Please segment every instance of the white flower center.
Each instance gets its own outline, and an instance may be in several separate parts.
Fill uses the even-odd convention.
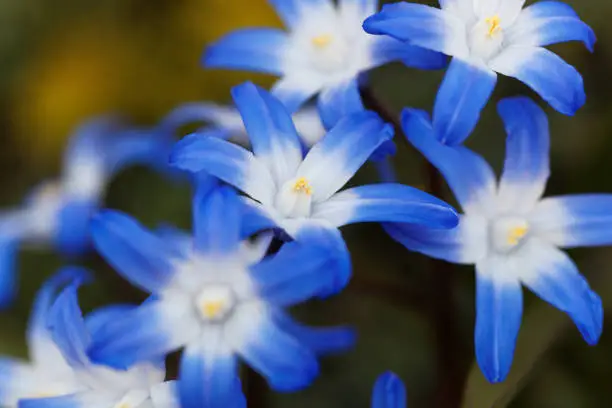
[[[309,181],[305,177],[300,177],[286,182],[281,188],[276,198],[276,209],[284,216],[290,218],[301,218],[310,216],[311,213],[313,189]]]
[[[493,15],[477,22],[472,28],[468,35],[469,39],[469,45],[472,56],[479,58],[486,62],[499,53],[502,47],[504,40],[504,33],[501,25],[502,21],[498,15]]]
[[[342,35],[326,33],[315,36],[311,38],[311,48],[310,50],[311,60],[315,68],[321,71],[332,73],[346,69],[350,63],[349,46],[348,42]]]
[[[522,244],[527,239],[530,228],[529,224],[523,217],[508,216],[504,216],[493,221],[491,225],[491,243],[494,250],[501,253],[506,253],[511,251]]]
[[[201,319],[207,322],[219,322],[225,320],[232,312],[237,302],[236,296],[233,290],[228,285],[210,285],[201,290],[196,299],[196,309]]]

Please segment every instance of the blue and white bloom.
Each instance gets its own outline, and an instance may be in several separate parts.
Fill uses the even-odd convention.
[[[236,192],[228,186],[198,189],[194,199],[194,236],[190,239],[167,230],[162,235],[149,232],[128,216],[112,211],[103,212],[94,219],[92,228],[95,245],[102,255],[127,279],[144,290],[152,293],[152,298],[116,324],[109,324],[90,349],[90,356],[95,360],[117,367],[129,366],[136,361],[147,361],[185,347],[180,366],[178,386],[182,408],[196,408],[245,406],[237,377],[238,357],[242,357],[247,363],[264,376],[276,391],[289,391],[303,388],[310,384],[318,374],[317,354],[343,349],[353,344],[353,332],[345,328],[320,329],[316,331],[293,322],[283,309],[306,300],[333,287],[342,285],[349,268],[344,249],[331,246],[338,244],[318,230],[307,232],[308,244],[286,243],[276,255],[263,258],[270,242],[266,238],[255,244],[241,240],[243,205]]]
[[[379,376],[375,383],[372,395],[371,408],[406,408],[407,404],[407,398],[405,386],[400,378],[392,372],[386,372]]]
[[[425,112],[406,109],[403,116],[404,129],[408,138],[443,174],[464,211],[457,229],[449,231],[437,230],[397,224],[387,225],[387,231],[407,248],[450,262],[475,265],[477,285],[475,342],[477,359],[486,378],[492,382],[503,381],[509,372],[522,316],[522,284],[543,299],[566,313],[572,318],[588,344],[596,345],[602,330],[603,311],[600,298],[591,289],[570,258],[558,248],[612,244],[612,194],[573,195],[547,198],[541,198],[549,175],[549,131],[546,115],[531,99],[521,97],[502,100],[497,107],[508,132],[506,158],[503,173],[498,183],[492,170],[482,157],[462,146],[450,147],[440,143]]]
[[[401,2],[384,6],[381,12],[367,19],[363,27],[368,33],[385,35],[449,55],[454,57],[441,89],[453,96],[445,98],[448,103],[434,108],[439,123],[435,124],[443,138],[449,138],[447,127],[452,127],[454,118],[462,118],[465,110],[470,118],[476,115],[471,127],[476,124],[478,114],[489,98],[496,83],[496,73],[517,78],[538,93],[559,112],[572,116],[586,101],[582,77],[575,69],[553,53],[542,47],[556,43],[570,41],[582,41],[591,52],[597,39],[590,27],[580,20],[570,6],[556,1],[542,1],[522,9],[526,0],[440,0],[441,9],[419,4]],[[462,129],[461,134],[449,136],[458,140],[467,137],[472,129]]]
[[[290,112],[294,112],[313,96],[319,94],[318,105],[325,127],[331,129],[344,115],[364,110],[359,91],[360,75],[369,70],[392,61],[403,61],[406,65],[426,69],[440,69],[447,63],[443,55],[392,39],[368,35],[362,28],[363,21],[378,9],[378,0],[340,0],[336,6],[331,0],[269,0],[290,32],[272,28],[251,28],[232,32],[207,49],[203,61],[205,66],[258,71],[283,77],[273,87],[272,93],[286,105]]]
[[[84,321],[77,304],[76,289],[84,277],[84,271],[74,268],[66,268],[46,283],[37,296],[28,332],[28,340],[32,362],[28,364],[8,359],[0,360],[0,403],[6,407],[37,408],[64,407],[87,407],[112,408],[116,407],[151,408],[174,408],[179,406],[173,394],[173,383],[163,383],[165,370],[149,363],[131,367],[126,371],[113,370],[107,367],[92,364],[85,356],[85,348],[93,335],[109,321],[116,320],[126,311],[126,307],[114,306],[94,312]],[[58,297],[56,291],[72,281],[72,282]]]
[[[188,103],[178,107],[169,113],[160,123],[162,131],[173,134],[182,126],[202,122],[207,125],[198,132],[205,132],[209,134],[217,132],[216,136],[228,140],[245,145],[249,143],[249,138],[239,113],[235,107],[218,105],[210,103]],[[304,145],[309,148],[320,140],[325,133],[319,114],[315,108],[307,107],[291,115],[301,140]]]
[[[160,166],[167,161],[169,142],[164,139],[148,135],[136,130],[126,129],[114,118],[107,117],[91,121],[77,129],[66,150],[61,178],[41,184],[31,193],[22,207],[0,213],[0,304],[4,305],[11,301],[15,291],[15,260],[18,245],[53,246],[63,253],[69,255],[79,255],[90,247],[88,226],[90,217],[99,206],[110,178],[125,166],[136,163]]]
[[[171,163],[181,169],[197,173],[203,171],[237,187],[250,197],[246,202],[255,212],[259,213],[267,226],[278,226],[295,239],[303,228],[316,226],[332,229],[350,223],[391,221],[413,223],[443,228],[452,228],[457,224],[456,212],[445,203],[419,190],[399,184],[381,184],[362,186],[338,192],[379,146],[392,139],[393,127],[384,123],[376,113],[366,111],[344,118],[304,155],[296,130],[290,116],[282,104],[267,92],[247,82],[233,89],[234,100],[250,136],[253,153],[226,141],[194,135],[188,136],[178,143],[171,157]]]

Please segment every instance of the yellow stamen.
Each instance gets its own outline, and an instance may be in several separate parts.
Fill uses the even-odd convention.
[[[496,34],[501,31],[501,25],[500,27],[501,20],[499,16],[498,15],[494,15],[493,17],[486,18],[485,21],[489,25],[489,29],[487,34],[489,37],[493,37]]]
[[[203,303],[202,308],[202,313],[208,318],[213,318],[217,316],[222,310],[224,305],[224,301],[210,301],[212,302],[207,302]]]
[[[312,43],[315,47],[320,48],[324,48],[328,46],[332,41],[333,39],[332,35],[328,34],[323,34],[325,35],[320,35],[312,38]]]
[[[511,229],[508,235],[507,239],[507,243],[510,245],[517,245],[520,241],[527,233],[529,229],[527,225],[521,225],[523,226],[518,226]]]
[[[127,403],[122,403],[115,408],[131,408],[131,406]]]
[[[295,183],[293,187],[293,191],[299,193],[303,193],[307,195],[312,195],[312,188],[309,183],[304,177],[300,177]]]

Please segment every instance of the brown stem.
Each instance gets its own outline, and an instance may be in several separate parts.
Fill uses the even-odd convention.
[[[435,400],[434,407],[443,408],[457,408],[461,406],[464,386],[468,371],[461,358],[462,343],[458,326],[455,321],[455,302],[454,298],[455,272],[450,264],[432,258],[429,262],[428,284],[430,304],[428,308],[435,335],[437,354],[437,363],[438,381],[435,392]],[[370,87],[364,87],[360,91],[364,105],[369,109],[375,111],[386,121],[390,123],[395,127],[396,135],[402,135],[402,129],[399,115],[379,100]],[[426,186],[426,190],[431,194],[441,199],[444,195],[444,181],[438,170],[424,158]],[[404,294],[404,299],[410,298],[412,294]],[[408,143],[410,149],[414,151],[413,146]],[[410,304],[415,303],[413,299],[409,300]]]

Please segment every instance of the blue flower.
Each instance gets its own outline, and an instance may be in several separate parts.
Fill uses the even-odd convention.
[[[454,129],[461,134],[445,135],[452,127],[454,118],[461,118],[466,110],[468,116],[476,116],[489,99],[496,82],[496,73],[517,78],[538,93],[559,112],[572,116],[586,101],[582,77],[575,69],[553,53],[542,47],[552,44],[572,40],[582,41],[591,52],[597,39],[590,27],[580,20],[570,6],[556,1],[543,1],[522,9],[525,0],[440,0],[441,9],[419,4],[403,2],[384,6],[381,12],[372,16],[365,21],[364,28],[368,33],[385,35],[452,56],[452,61],[442,85],[443,92],[450,94],[445,100],[448,104],[436,104],[435,110],[438,123],[433,124],[444,137],[460,141],[469,135],[471,129]]]
[[[207,185],[197,189],[193,203],[194,218],[193,237],[167,228],[155,233],[148,231],[131,218],[115,211],[104,211],[93,220],[92,232],[96,248],[122,276],[152,295],[147,302],[115,324],[108,325],[91,347],[90,355],[93,359],[119,368],[165,355],[172,351],[185,347],[181,361],[178,386],[182,408],[245,406],[237,377],[238,356],[243,359],[266,378],[274,390],[289,391],[304,388],[314,380],[319,370],[317,355],[325,352],[338,351],[353,345],[353,332],[348,328],[311,329],[292,321],[283,309],[306,300],[333,286],[348,273],[349,264],[344,252],[328,245],[330,239],[318,230],[307,231],[308,245],[302,245],[296,242],[285,244],[276,255],[265,257],[271,237],[265,234],[259,241],[243,241],[241,237],[249,234],[245,230],[243,205],[236,192],[228,186],[211,188]]]
[[[234,107],[217,105],[210,103],[187,103],[176,108],[164,117],[160,124],[160,130],[167,134],[175,134],[178,129],[186,125],[200,122],[204,122],[205,126],[197,132],[247,145],[249,140],[238,110]],[[316,109],[309,107],[301,110],[292,115],[293,120],[301,140],[306,147],[310,147],[319,141],[325,133],[320,117]]]
[[[388,233],[409,249],[450,262],[475,265],[477,285],[475,342],[477,359],[486,378],[492,382],[503,381],[509,373],[522,314],[522,284],[544,300],[568,314],[575,323],[589,345],[597,344],[602,330],[603,311],[600,298],[594,293],[571,259],[560,248],[612,244],[612,194],[573,195],[547,198],[542,197],[549,174],[549,132],[547,119],[543,111],[530,99],[521,97],[502,100],[497,107],[508,134],[504,170],[499,183],[490,167],[482,157],[462,146],[450,147],[440,143],[426,113],[409,109],[403,113],[403,125],[408,138],[443,174],[464,211],[457,229],[446,231],[396,224],[386,226]]]
[[[250,70],[268,73],[282,77],[273,88],[272,93],[286,105],[290,112],[294,112],[310,98],[319,94],[318,105],[326,129],[332,128],[343,116],[364,110],[359,91],[359,83],[364,72],[391,61],[403,61],[406,65],[426,69],[440,69],[447,63],[444,55],[388,38],[370,36],[363,31],[361,23],[378,9],[378,0],[341,0],[337,6],[331,0],[269,0],[288,28],[289,32],[271,28],[253,28],[240,30],[230,33],[208,48],[203,58],[204,64],[209,67],[215,67]]]
[[[445,203],[419,190],[399,184],[381,184],[362,186],[338,192],[379,146],[393,138],[393,128],[382,121],[377,114],[367,111],[351,115],[343,119],[304,155],[298,136],[290,116],[280,102],[265,91],[249,83],[234,88],[233,96],[250,137],[253,153],[226,141],[194,135],[188,136],[179,142],[171,157],[171,163],[178,167],[195,173],[204,171],[238,188],[251,198],[245,201],[252,211],[260,215],[260,224],[270,226],[278,226],[293,238],[298,239],[303,229],[316,227],[330,229],[351,223],[392,221],[412,223],[451,229],[457,222],[456,212]]]
[[[98,209],[107,184],[112,175],[126,166],[135,163],[159,166],[167,162],[169,140],[152,136],[140,131],[122,127],[116,118],[106,117],[88,122],[76,131],[66,150],[61,178],[43,184],[34,189],[22,207],[6,211],[0,215],[0,305],[6,305],[11,301],[15,292],[15,259],[17,247],[21,244],[53,246],[63,253],[69,255],[78,255],[86,251],[90,245],[88,226],[91,215]]]
[[[27,363],[5,358],[0,361],[0,402],[2,406],[26,408],[71,407],[106,407],[111,408],[122,405],[134,407],[146,402],[157,408],[176,408],[178,404],[173,402],[172,383],[163,383],[165,370],[149,363],[131,367],[126,371],[119,371],[93,364],[86,358],[85,349],[91,337],[108,322],[116,319],[129,310],[128,306],[112,306],[95,311],[83,320],[77,304],[76,289],[89,275],[79,268],[65,268],[43,285],[36,298],[28,330],[28,343],[30,350],[31,362]]]
[[[373,394],[372,395],[371,408],[406,408],[407,404],[406,390],[404,384],[398,376],[391,372],[387,372],[379,376],[374,386]]]

